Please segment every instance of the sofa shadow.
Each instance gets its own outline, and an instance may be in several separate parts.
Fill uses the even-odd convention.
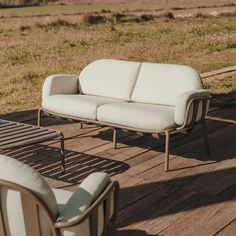
[[[181,156],[185,158],[191,158],[203,161],[215,161],[217,162],[229,159],[235,157],[236,150],[232,149],[234,146],[234,139],[232,135],[236,133],[236,109],[225,109],[225,113],[221,108],[220,110],[214,110],[208,114],[206,122],[208,134],[208,138],[210,147],[210,154],[207,155],[205,147],[205,143],[203,137],[203,130],[201,126],[197,125],[191,132],[187,133],[182,133],[171,136],[170,141],[170,155],[175,156]],[[136,147],[144,149],[143,151],[152,150],[157,151],[157,159],[159,153],[164,154],[165,150],[165,139],[158,139],[154,138],[149,135],[145,135],[143,136],[138,136],[134,139],[130,141],[123,141],[121,137],[121,139],[117,138],[118,145],[117,149],[126,149],[130,147]],[[112,142],[112,138],[108,138],[106,134],[108,130],[100,131],[96,137],[99,138],[109,140]],[[118,134],[124,133],[125,132],[119,129]],[[221,151],[219,154],[219,147],[221,147]],[[134,132],[129,135],[135,134]],[[229,150],[234,150],[233,152]]]
[[[74,185],[79,183],[91,173],[100,171],[108,173],[111,176],[119,174],[129,169],[129,165],[123,162],[109,159],[98,156],[93,155],[89,155],[82,153],[69,150],[65,150],[66,152],[66,173],[62,175],[61,168],[60,153],[60,149],[46,145],[39,144],[25,147],[2,151],[0,153],[9,156],[18,160],[30,166],[36,170],[42,175],[49,178],[65,182]]]
[[[147,232],[140,230],[112,230],[111,233],[112,236],[127,236],[125,235],[129,236],[127,235],[140,236],[158,236],[157,234],[153,235],[154,234],[148,234]]]

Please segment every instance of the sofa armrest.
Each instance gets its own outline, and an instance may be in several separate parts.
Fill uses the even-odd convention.
[[[210,93],[207,90],[201,89],[197,90],[196,90],[185,92],[180,94],[177,98],[175,109],[175,123],[180,126],[190,123],[193,113],[193,101],[199,101],[198,103],[196,120],[195,121],[199,120],[201,116],[206,114],[209,106]],[[202,114],[203,110],[203,101],[206,101],[206,105],[205,114]],[[189,108],[189,109],[186,108],[190,107]]]
[[[78,77],[77,75],[65,74],[54,74],[56,75],[52,75],[46,78],[44,83],[43,86],[42,93],[42,97],[43,101],[46,97],[56,94],[77,94],[78,92]]]

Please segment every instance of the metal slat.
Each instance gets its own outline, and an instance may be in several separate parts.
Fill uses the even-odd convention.
[[[0,132],[5,130],[9,130],[7,129],[12,128],[20,126],[24,126],[24,124],[20,124],[22,125],[13,123],[12,124],[4,125],[5,126],[0,126]]]
[[[106,234],[109,229],[110,216],[111,204],[111,191],[105,200],[104,203],[104,211],[105,209],[104,216],[104,231]]]
[[[92,214],[90,218],[90,236],[97,236],[98,234],[98,207],[97,207]]]
[[[33,200],[24,194],[21,193],[21,200],[23,212],[24,220],[26,231],[26,235],[29,236],[33,236],[31,235],[37,236],[41,236],[39,222],[38,206],[37,205]]]
[[[61,146],[61,155],[62,169],[62,173],[65,173],[65,160],[64,141],[64,137],[62,133],[56,130],[49,129],[49,128],[32,125],[27,124],[8,121],[2,120],[0,119],[0,150],[9,149],[13,148],[26,146],[36,144],[47,141],[57,138],[60,140]]]
[[[27,139],[30,143],[30,140],[35,139],[41,139],[41,136],[45,136],[46,135],[49,139],[50,137],[55,135],[55,132],[53,131],[48,131],[46,130],[40,133],[37,133],[29,135],[26,135],[22,137],[16,138],[14,140],[14,138],[8,141],[6,141],[0,142],[0,146],[3,146],[8,145],[14,143],[18,143],[19,146],[21,142],[21,145],[24,145],[24,143],[28,143]]]
[[[9,135],[4,136],[0,138],[0,142],[4,142],[8,140],[12,140],[13,138],[13,140],[17,138],[25,137],[26,135],[29,136],[27,135],[39,134],[43,132],[45,132],[45,130],[41,129],[30,129],[32,130],[21,132],[13,133]]]
[[[44,136],[46,135],[39,137],[41,138],[37,137],[34,137],[36,138],[30,139],[28,141],[28,139],[21,142],[13,143],[7,145],[1,146],[0,145],[0,150],[14,148],[14,147],[25,146],[38,143],[50,140],[58,137],[58,134],[56,134],[52,136]]]
[[[5,135],[8,134],[14,133],[17,132],[21,132],[22,130],[26,130],[34,127],[30,127],[20,126],[18,127],[14,127],[10,129],[8,129],[4,131],[0,131],[0,137]]]
[[[1,203],[1,194],[0,197],[0,235],[2,236],[6,236],[6,232],[4,222],[2,210]]]

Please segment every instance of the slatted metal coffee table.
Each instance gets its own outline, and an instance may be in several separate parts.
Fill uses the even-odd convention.
[[[45,127],[38,126],[27,124],[10,121],[0,119],[0,150],[4,150],[9,149],[25,146],[31,145],[51,140],[55,139],[59,139],[60,140],[61,148],[60,159],[61,157],[61,167],[63,175],[65,172],[65,158],[64,141],[64,137],[62,132]]]

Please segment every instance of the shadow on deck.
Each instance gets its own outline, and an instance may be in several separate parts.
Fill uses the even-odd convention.
[[[88,174],[97,171],[104,171],[121,183],[120,210],[113,235],[131,235],[140,236],[169,235],[174,232],[178,236],[187,227],[192,226],[185,235],[192,235],[192,230],[203,233],[199,235],[211,235],[217,233],[236,220],[236,141],[236,108],[231,108],[211,110],[207,118],[207,125],[212,155],[206,156],[200,127],[196,127],[191,134],[179,135],[172,138],[170,152],[171,156],[170,165],[171,170],[167,173],[163,170],[164,154],[164,142],[148,136],[140,136],[130,133],[118,132],[118,148],[114,150],[111,144],[112,134],[111,130],[88,125],[81,131],[77,125],[70,122],[47,119],[43,120],[43,125],[59,129],[65,133],[66,141],[67,162],[66,167],[67,171],[66,175],[61,175],[58,144],[53,142],[42,145],[37,145],[8,151],[4,153],[31,166],[40,172],[43,176],[49,178],[48,182],[53,186],[55,181],[60,183],[56,187],[74,189]],[[1,118],[35,123],[36,111],[27,111],[22,113],[8,114]],[[208,229],[204,228],[205,222],[208,222]],[[192,219],[196,220],[193,224]]]

